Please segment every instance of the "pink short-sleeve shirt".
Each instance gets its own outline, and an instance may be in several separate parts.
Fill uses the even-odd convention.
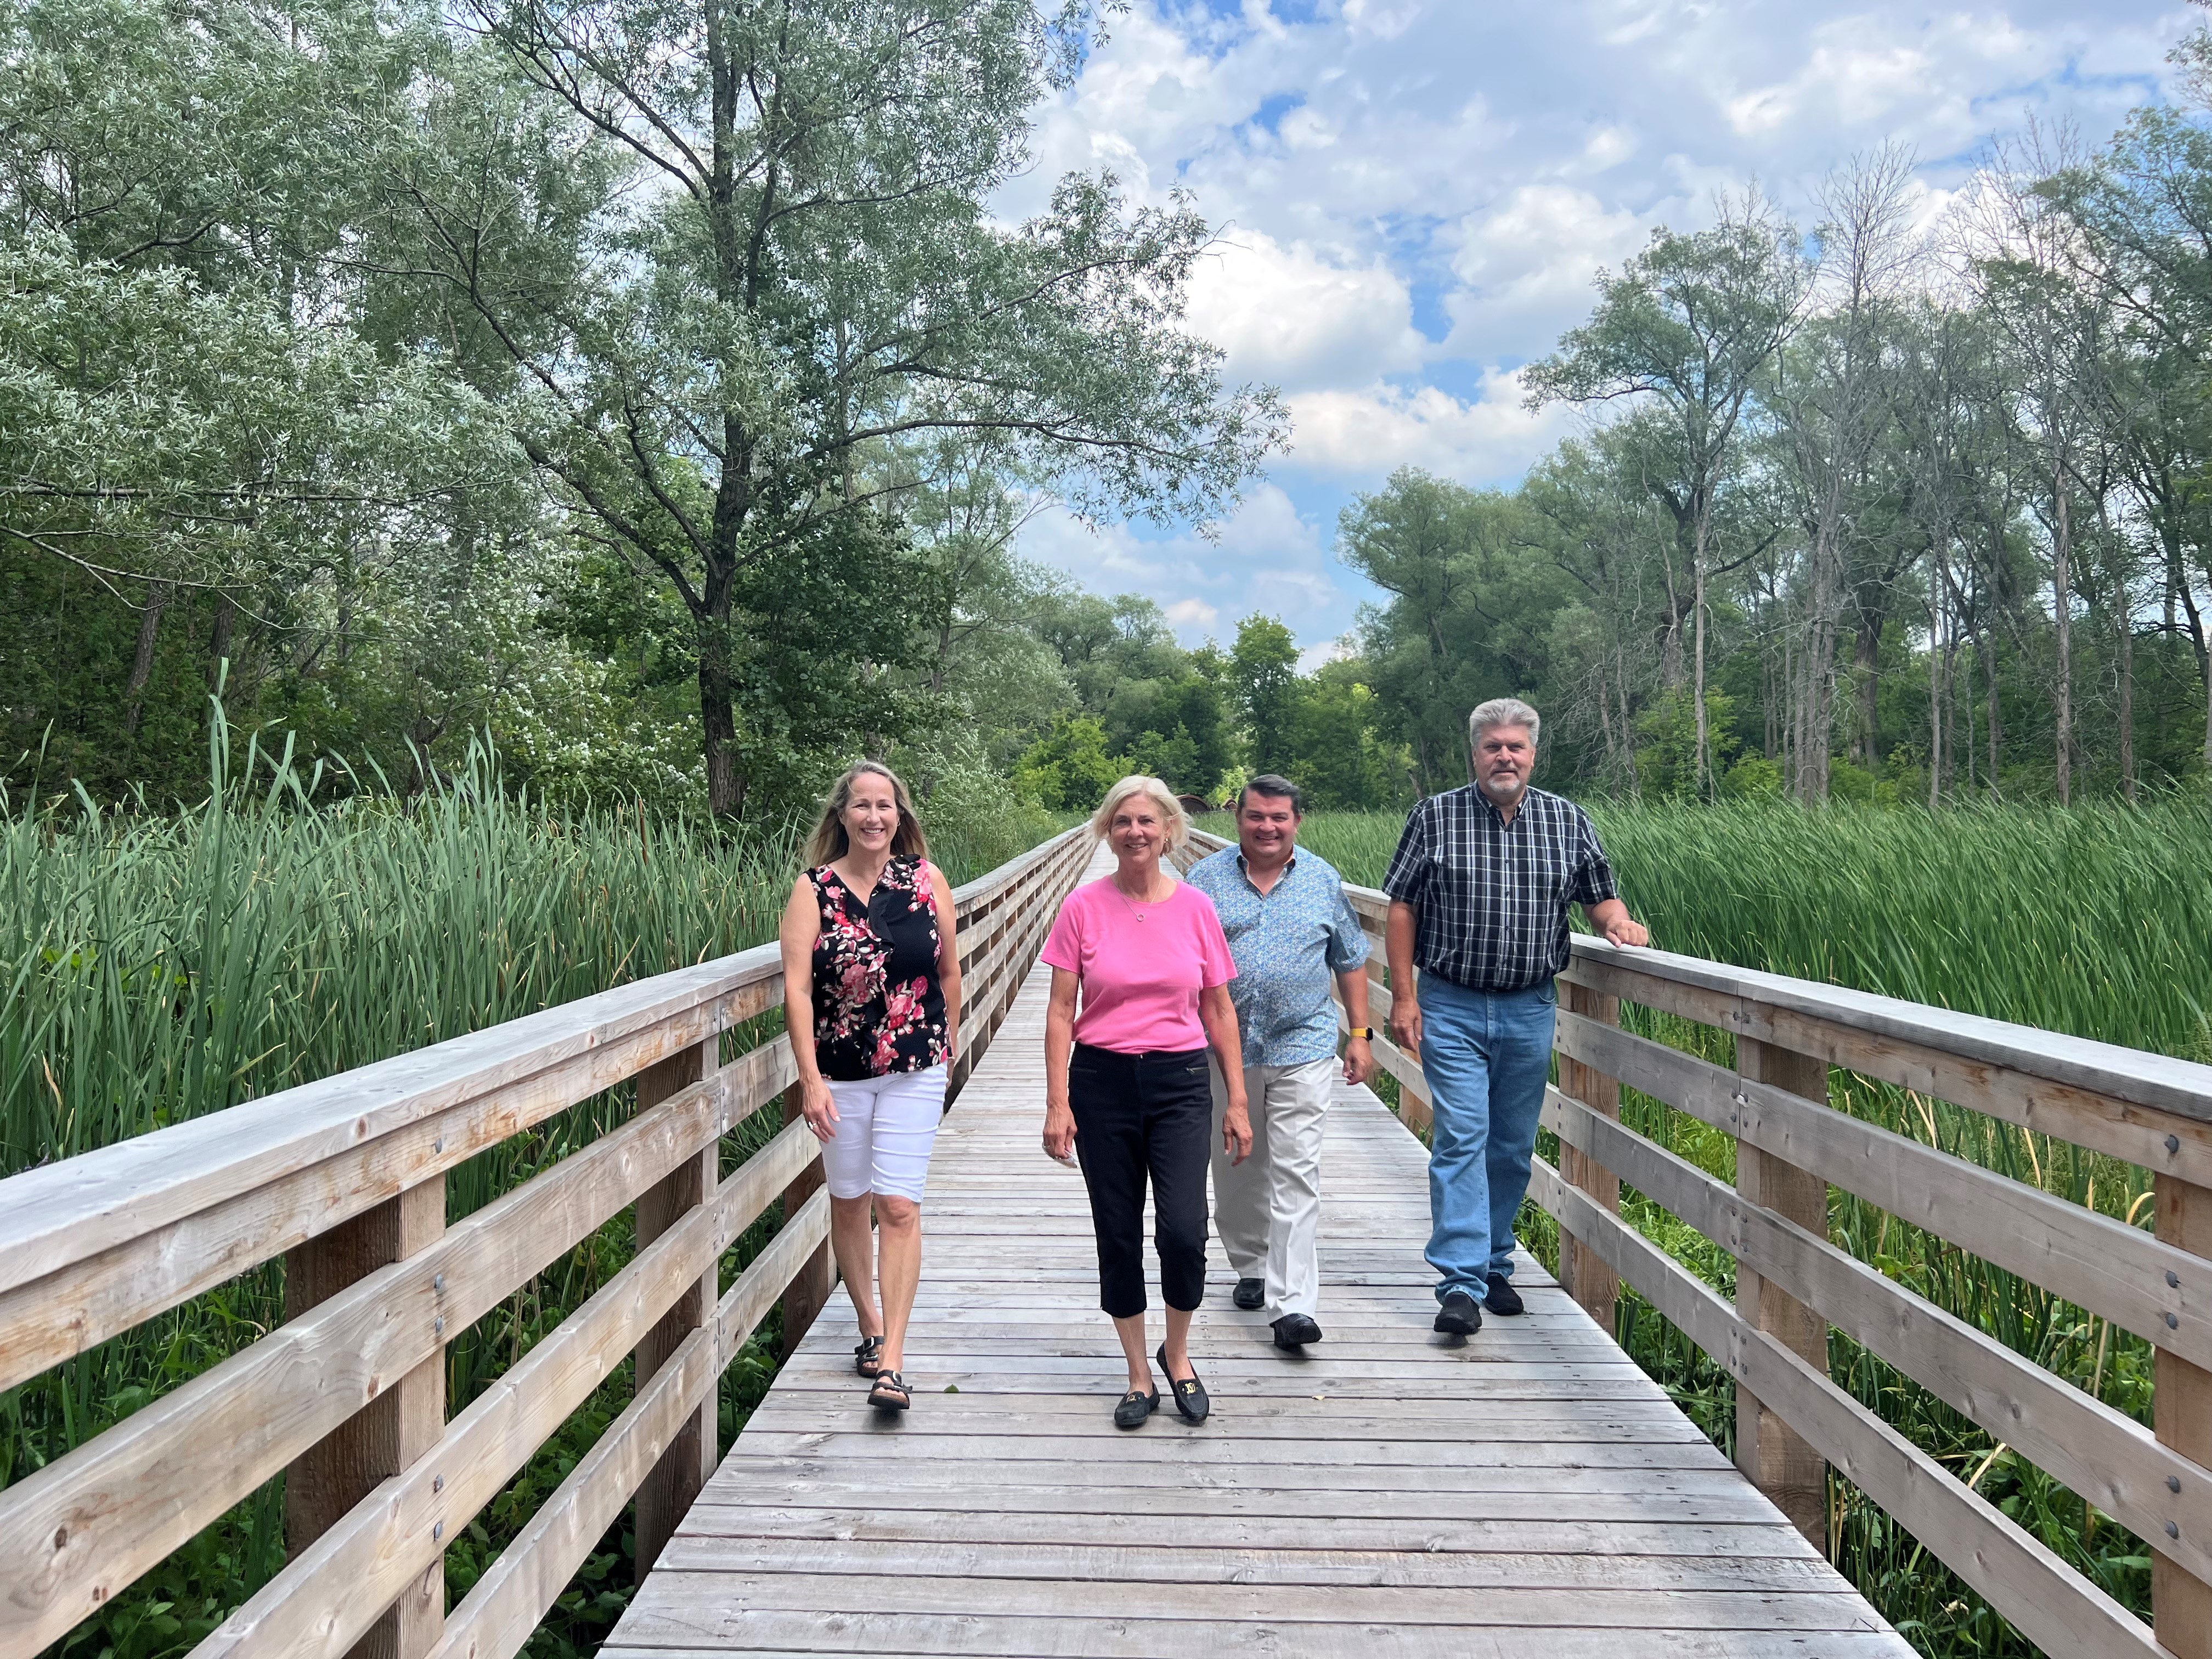
[[[1041,955],[1045,963],[1078,974],[1082,993],[1073,1034],[1079,1042],[1120,1053],[1186,1052],[1207,1046],[1198,1009],[1200,991],[1224,984],[1237,975],[1226,939],[1210,897],[1180,881],[1168,901],[1147,905],[1131,903],[1109,877],[1076,888],[1064,902]]]

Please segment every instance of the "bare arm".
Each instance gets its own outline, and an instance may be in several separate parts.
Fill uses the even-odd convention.
[[[1409,1055],[1418,1056],[1421,1034],[1421,1014],[1418,1005],[1413,957],[1417,928],[1416,907],[1401,901],[1391,902],[1385,927],[1385,945],[1392,1003],[1389,1028],[1393,1042]]]
[[[1595,929],[1611,944],[1625,946],[1644,946],[1649,945],[1649,931],[1644,925],[1632,919],[1624,902],[1616,897],[1583,907],[1585,915]]]
[[[1224,1080],[1226,1099],[1224,1118],[1224,1146],[1232,1155],[1232,1163],[1240,1164],[1249,1153],[1253,1139],[1244,1085],[1240,1034],[1233,1003],[1225,984],[1201,989],[1198,1011]]]
[[[1335,979],[1349,1025],[1364,1029],[1370,1024],[1369,979],[1364,965],[1336,972]],[[1348,1039],[1344,1057],[1344,1075],[1347,1082],[1356,1085],[1365,1083],[1373,1074],[1375,1065],[1370,1044],[1366,1038],[1353,1036]]]
[[[957,916],[951,888],[941,871],[932,863],[930,873],[940,939],[938,967],[946,1024],[947,1057],[957,1055],[959,1051],[958,1037],[963,1000],[963,985],[957,933]]]
[[[811,884],[803,874],[795,883],[781,921],[779,936],[784,981],[784,1007],[787,1037],[799,1075],[802,1115],[811,1131],[823,1142],[834,1140],[838,1115],[833,1098],[819,1071],[813,1036],[811,953],[820,931],[820,915]]]
[[[1068,1073],[1073,1048],[1079,977],[1073,970],[1054,967],[1046,1017],[1045,1048],[1046,1069],[1046,1114],[1042,1145],[1048,1155],[1064,1162],[1072,1156],[1076,1130],[1069,1100]]]

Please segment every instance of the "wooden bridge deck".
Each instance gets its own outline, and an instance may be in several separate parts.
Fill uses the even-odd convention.
[[[1097,1297],[1094,1252],[1082,1182],[1039,1152],[1044,969],[1036,970],[939,1136],[925,1212],[925,1271],[906,1365],[916,1403],[902,1419],[877,1422],[850,1368],[850,1309],[837,1294],[696,1504],[603,1651],[606,1659],[700,1659],[720,1654],[1489,1656],[1553,1659],[1909,1656],[1911,1650],[1547,1275],[1524,1260],[1527,1316],[1492,1322],[1463,1346],[1432,1334],[1424,1150],[1369,1091],[1340,1088],[1329,1120],[1324,1164],[1322,1342],[1304,1360],[1278,1356],[1262,1316],[1234,1310],[1218,1248],[1193,1346],[1215,1412],[1195,1430],[1166,1409],[1135,1433],[1110,1425],[1122,1370]]]

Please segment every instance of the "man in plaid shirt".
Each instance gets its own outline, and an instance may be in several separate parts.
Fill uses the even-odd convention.
[[[1430,1188],[1433,1229],[1425,1257],[1440,1275],[1435,1330],[1466,1336],[1480,1328],[1483,1306],[1501,1316],[1523,1311],[1510,1282],[1515,1221],[1529,1179],[1535,1133],[1548,1075],[1556,1010],[1554,977],[1570,960],[1568,903],[1581,902],[1594,928],[1613,945],[1644,946],[1649,936],[1617,896],[1611,870],[1588,817],[1570,800],[1529,787],[1540,726],[1537,711],[1515,698],[1496,698],[1473,710],[1468,726],[1477,783],[1422,799],[1411,811],[1382,885],[1391,902],[1384,939],[1393,999],[1388,1030],[1401,1050],[1417,1052],[1434,1097]]]

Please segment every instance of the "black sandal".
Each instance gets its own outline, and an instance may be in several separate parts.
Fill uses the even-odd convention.
[[[1159,1394],[1131,1389],[1117,1404],[1112,1416],[1116,1428],[1127,1430],[1139,1427],[1158,1407]]]
[[[910,1392],[898,1370],[880,1371],[867,1397],[867,1404],[882,1413],[908,1410],[911,1401]]]
[[[1196,1374],[1194,1363],[1192,1376],[1179,1381],[1173,1378],[1168,1364],[1165,1346],[1163,1342],[1157,1355],[1158,1362],[1163,1373],[1169,1376],[1176,1409],[1190,1424],[1196,1425],[1204,1423],[1210,1413],[1210,1398]]]
[[[873,1380],[880,1372],[880,1352],[885,1340],[883,1334],[871,1337],[864,1337],[854,1351],[856,1373],[864,1378]]]

